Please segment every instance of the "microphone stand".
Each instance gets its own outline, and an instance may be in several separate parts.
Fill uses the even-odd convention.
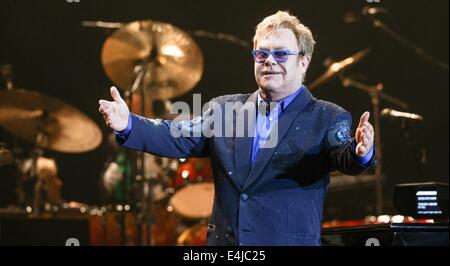
[[[406,103],[392,96],[386,94],[382,92],[383,88],[383,84],[379,83],[373,86],[367,85],[352,79],[348,77],[344,77],[341,73],[340,78],[342,83],[344,87],[353,87],[357,89],[361,90],[369,94],[371,101],[373,110],[374,124],[375,137],[374,142],[376,148],[375,154],[375,158],[377,162],[375,168],[376,202],[376,211],[377,215],[381,215],[383,212],[383,202],[382,179],[382,145],[381,141],[380,118],[380,110],[379,103],[381,98],[394,104],[399,105],[405,108],[408,107]]]
[[[370,15],[367,16],[375,29],[379,29],[412,51],[424,60],[430,63],[443,70],[448,72],[449,70],[448,64],[442,62],[434,58],[423,49],[409,41],[403,36],[396,32],[378,19],[377,19]]]

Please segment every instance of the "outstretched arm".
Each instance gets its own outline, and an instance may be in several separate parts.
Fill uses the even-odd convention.
[[[157,119],[150,119],[130,113],[128,107],[125,102],[121,97],[117,89],[113,87],[111,90],[111,95],[114,101],[99,100],[100,105],[99,110],[105,119],[106,125],[115,130],[117,142],[122,146],[136,150],[143,151],[160,156],[180,158],[185,157],[202,157],[207,156],[207,144],[206,139],[202,133],[203,117],[197,117],[190,121],[181,121],[181,122]]]

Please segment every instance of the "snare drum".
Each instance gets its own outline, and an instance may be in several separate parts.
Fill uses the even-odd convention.
[[[213,205],[214,193],[214,187],[213,183],[207,182],[199,182],[201,183],[190,184],[175,193],[170,200],[170,204],[175,212],[185,218],[190,219],[202,219],[210,217]]]

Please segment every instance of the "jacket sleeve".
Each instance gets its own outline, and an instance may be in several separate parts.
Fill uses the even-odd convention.
[[[211,111],[209,108],[203,115],[198,116],[191,120],[183,120],[181,121],[173,120],[152,119],[133,114],[131,115],[132,123],[132,127],[129,135],[124,139],[116,137],[116,142],[120,145],[124,147],[145,152],[164,157],[182,158],[193,157],[208,157],[208,139],[205,135],[203,129],[205,120],[211,119]]]
[[[346,112],[342,112],[335,117],[331,122],[326,133],[324,142],[326,151],[331,162],[332,168],[341,172],[348,175],[357,175],[362,173],[376,164],[375,157],[375,147],[373,148],[373,155],[369,162],[362,164],[357,156],[355,152],[356,141],[350,135],[352,119],[350,113]]]

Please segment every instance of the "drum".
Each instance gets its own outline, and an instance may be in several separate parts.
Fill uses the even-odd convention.
[[[137,245],[137,219],[136,215],[131,209],[130,205],[119,205],[121,204],[103,206],[99,207],[95,206],[90,206],[83,203],[71,201],[72,202],[66,202],[61,205],[53,205],[46,203],[42,212],[38,217],[47,218],[87,220],[89,225],[89,244],[93,246],[104,246],[108,245],[112,246],[123,245]],[[32,207],[27,207],[27,212],[31,212],[28,208]]]
[[[199,223],[187,229],[178,237],[177,241],[177,245],[180,246],[204,246],[206,245],[207,223]]]
[[[195,220],[208,218],[211,214],[214,197],[214,187],[210,160],[206,158],[189,158],[182,164],[178,167],[172,186],[175,192],[173,196],[171,197],[169,205],[172,207],[174,212],[186,219]]]
[[[180,188],[186,185],[191,183],[202,182],[212,182],[213,180],[212,169],[210,161],[208,158],[190,158],[186,159],[180,159],[181,162],[176,171],[176,174],[171,183],[171,187],[175,189],[175,190]]]
[[[90,244],[94,246],[103,245],[111,245],[115,246],[120,245],[138,245],[137,226],[137,220],[136,213],[130,210],[130,205],[108,205],[110,206],[94,207],[89,210],[90,240]]]
[[[170,205],[176,213],[187,219],[202,219],[210,217],[213,205],[214,193],[214,187],[213,183],[207,182],[199,182],[201,183],[190,184],[176,192],[170,201]]]

